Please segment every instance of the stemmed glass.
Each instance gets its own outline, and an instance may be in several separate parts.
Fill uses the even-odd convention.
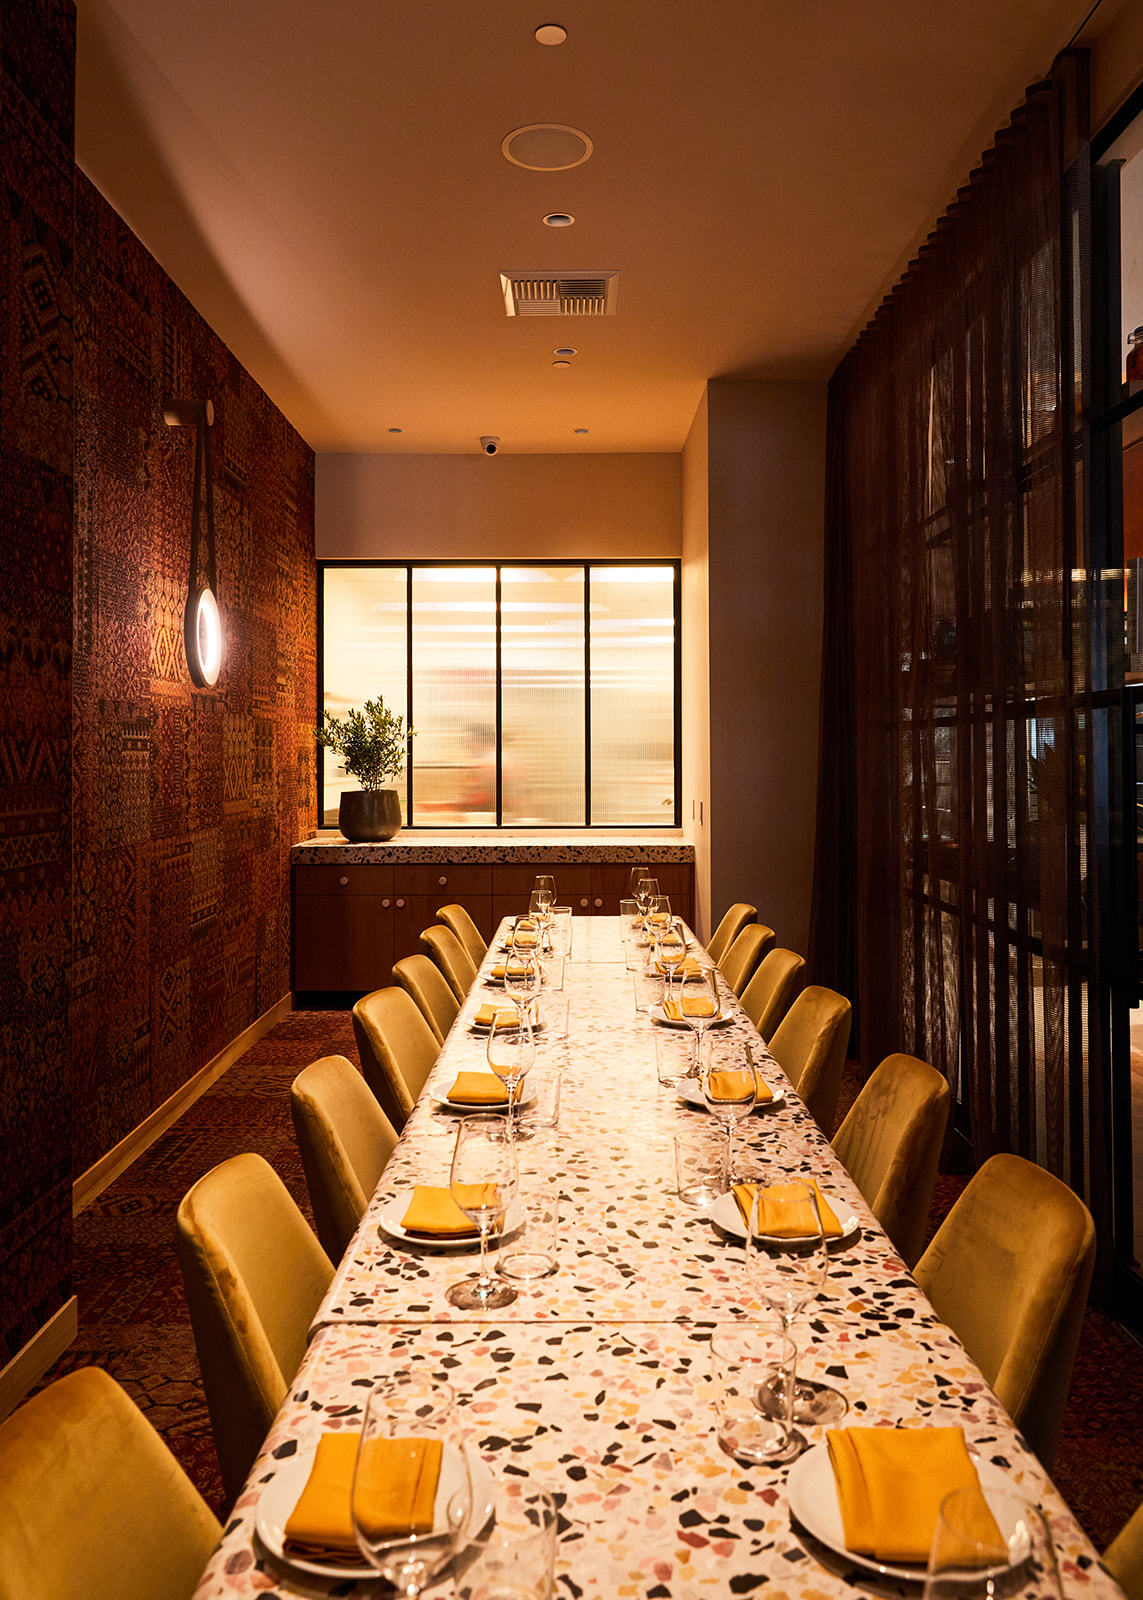
[[[351,1490],[351,1517],[356,1541],[369,1564],[404,1596],[418,1596],[452,1560],[471,1518],[472,1491],[470,1466],[456,1418],[456,1394],[449,1384],[434,1380],[429,1374],[409,1370],[375,1384],[367,1400]],[[418,1483],[417,1493],[393,1493],[395,1484]]]
[[[516,1300],[516,1290],[493,1279],[487,1265],[487,1239],[494,1223],[501,1218],[517,1192],[518,1174],[516,1151],[510,1120],[495,1114],[465,1116],[459,1124],[450,1177],[451,1195],[462,1211],[478,1226],[480,1238],[480,1262],[478,1275],[464,1279],[450,1287],[446,1297],[453,1306],[471,1310],[500,1309]]]
[[[677,919],[672,919],[666,926],[660,929],[656,946],[658,961],[666,976],[667,980],[665,999],[670,997],[673,991],[674,977],[683,966],[686,959],[686,944],[681,924]]]
[[[746,1276],[753,1294],[774,1312],[785,1330],[822,1289],[828,1274],[828,1255],[815,1189],[808,1183],[792,1181],[770,1186],[759,1180],[753,1199],[745,1244]],[[793,1420],[807,1425],[830,1425],[844,1415],[849,1406],[841,1393],[827,1385],[794,1378]]]
[[[923,1600],[1001,1600],[1018,1595],[1043,1600],[1061,1600],[1062,1585],[1049,1525],[1043,1513],[1012,1489],[990,1489],[987,1502],[996,1524],[995,1532],[982,1524],[980,1490],[972,1487],[955,1490],[944,1497],[939,1509],[924,1581]]]
[[[535,1042],[533,1034],[521,1007],[518,1021],[513,1022],[510,1014],[495,1013],[489,1029],[486,1046],[486,1057],[490,1068],[505,1085],[508,1093],[508,1123],[510,1132],[514,1137],[517,1106],[522,1082],[535,1062]]]
[[[709,1026],[721,1017],[721,1004],[715,967],[702,965],[696,972],[684,974],[679,987],[679,1003],[681,1019],[693,1030],[694,1048],[692,1064],[687,1077],[699,1078],[703,1036]]]
[[[634,886],[633,892],[642,918],[646,921],[650,901],[660,893],[657,879],[646,874],[645,869],[643,875],[638,878]]]
[[[733,1135],[736,1124],[750,1115],[756,1105],[758,1088],[756,1074],[751,1068],[720,1068],[714,1060],[708,1060],[702,1069],[699,1081],[703,1099],[711,1115],[722,1124],[725,1132],[724,1175],[726,1188],[737,1181],[733,1168]]]
[[[554,876],[547,874],[539,874],[535,876],[532,894],[533,902],[539,897],[539,907],[544,912],[548,912],[555,903],[556,895]]]
[[[538,949],[525,947],[521,950],[515,950],[505,965],[505,990],[517,999],[521,1030],[532,1031],[532,1005],[542,986],[543,973]]]

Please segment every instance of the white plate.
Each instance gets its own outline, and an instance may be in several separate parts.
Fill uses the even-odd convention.
[[[649,1009],[649,1014],[653,1020],[667,1027],[680,1028],[690,1028],[690,1024],[682,1020],[676,1021],[667,1017],[661,1004],[654,1004]],[[706,1027],[717,1027],[733,1021],[734,1015],[724,1010],[718,1017],[707,1021]]]
[[[481,1035],[486,1035],[490,1032],[491,1024],[480,1022],[474,1018],[470,1023],[469,1032]],[[544,1026],[542,1019],[533,1025],[532,1030],[534,1035],[542,1031]],[[509,1027],[506,1031],[518,1031],[519,1023],[513,1027]]]
[[[725,1233],[745,1242],[746,1228],[736,1201],[732,1193],[726,1193],[719,1196],[708,1213],[709,1219]],[[850,1242],[860,1233],[860,1221],[855,1215],[842,1215],[834,1208],[843,1231],[840,1238],[832,1237],[827,1240],[827,1246],[832,1247]]]
[[[402,1219],[409,1206],[412,1196],[406,1192],[383,1206],[376,1219],[381,1230],[394,1240],[435,1252],[465,1251],[479,1248],[479,1234],[457,1238],[446,1238],[407,1232],[402,1225]],[[519,1229],[523,1220],[521,1201],[517,1198],[511,1202],[504,1216],[499,1236],[495,1231],[489,1236],[489,1250],[496,1249],[498,1239],[504,1239]]]
[[[690,1079],[677,1084],[678,1098],[701,1110],[707,1109],[698,1080]],[[779,1089],[773,1091],[771,1100],[755,1105],[754,1110],[758,1112],[766,1112],[783,1107],[786,1103],[784,1093]]]
[[[788,1500],[791,1511],[814,1538],[855,1564],[885,1576],[919,1581],[925,1577],[925,1564],[895,1564],[878,1562],[872,1557],[853,1553],[847,1548],[835,1480],[826,1443],[810,1447],[791,1467],[788,1476]],[[1011,1541],[1015,1528],[1008,1514],[1011,1503],[1003,1492],[1012,1489],[1011,1481],[1002,1470],[988,1462],[977,1460],[976,1464],[982,1490],[1006,1541]],[[981,1569],[980,1577],[1003,1568]]]
[[[299,1557],[285,1550],[285,1526],[306,1484],[317,1448],[316,1443],[281,1463],[273,1479],[262,1492],[255,1511],[255,1527],[262,1544],[276,1557],[293,1568],[317,1576],[339,1578],[375,1576],[372,1568],[362,1559],[333,1562]],[[470,1526],[480,1527],[493,1512],[495,1497],[495,1480],[483,1462],[470,1453],[469,1458],[475,1507]],[[461,1457],[455,1447],[446,1444],[434,1512],[434,1527],[444,1527],[447,1502],[460,1483]]]
[[[507,1102],[489,1102],[485,1104],[475,1104],[467,1102],[455,1101],[447,1096],[432,1096],[432,1104],[437,1108],[462,1114],[482,1114],[500,1112],[507,1112]],[[535,1093],[518,1102],[517,1111],[522,1111],[531,1107],[535,1104],[537,1097]]]

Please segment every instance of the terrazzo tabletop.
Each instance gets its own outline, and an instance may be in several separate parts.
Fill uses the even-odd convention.
[[[520,1145],[521,1191],[534,1186],[561,1194],[557,1272],[522,1289],[515,1303],[497,1312],[459,1312],[444,1299],[449,1285],[474,1268],[471,1253],[429,1251],[389,1235],[381,1221],[417,1182],[447,1185],[456,1118],[437,1103],[458,1069],[484,1066],[484,1039],[470,1029],[473,1012],[498,992],[477,982],[316,1317],[307,1354],[195,1596],[340,1595],[370,1592],[369,1584],[305,1576],[270,1554],[255,1530],[260,1498],[284,1477],[291,1491],[322,1431],[358,1427],[369,1384],[399,1367],[425,1364],[459,1390],[467,1430],[492,1472],[521,1475],[554,1492],[561,1512],[555,1593],[563,1598],[765,1594],[787,1600],[827,1600],[861,1590],[920,1595],[920,1586],[876,1576],[815,1540],[791,1508],[787,1467],[743,1468],[721,1452],[715,1434],[709,1342],[713,1327],[761,1315],[745,1281],[741,1243],[680,1202],[674,1189],[673,1134],[706,1117],[657,1083],[651,1018],[637,1012],[615,919],[576,918],[573,958],[564,968],[569,1038],[543,1043],[533,1073],[562,1071],[559,1126]],[[730,1021],[710,1031],[722,1052],[739,1053],[748,1041],[782,1104],[749,1118],[737,1147],[746,1165],[814,1175],[848,1227],[832,1248],[826,1289],[792,1329],[799,1348],[799,1374],[829,1382],[847,1395],[851,1425],[962,1425],[971,1448],[1049,1515],[1066,1595],[1117,1596],[1120,1592],[955,1336],[939,1321],[755,1032],[726,993]],[[822,1445],[822,1429],[804,1429],[811,1447]],[[448,1579],[427,1593],[450,1595]]]

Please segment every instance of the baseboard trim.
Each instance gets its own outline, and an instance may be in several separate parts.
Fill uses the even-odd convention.
[[[33,1336],[0,1371],[0,1420],[9,1415],[76,1338],[78,1331],[78,1317],[77,1298],[73,1295]]]
[[[73,1216],[79,1215],[107,1187],[175,1123],[180,1115],[193,1104],[250,1048],[293,1010],[293,994],[287,993],[166,1100],[129,1134],[73,1182]]]

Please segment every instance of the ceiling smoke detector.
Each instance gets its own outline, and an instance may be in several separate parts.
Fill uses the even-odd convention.
[[[582,131],[566,125],[539,123],[520,127],[505,135],[501,142],[501,150],[506,159],[516,165],[535,171],[560,171],[575,167],[588,160],[593,150],[592,140]]]
[[[500,272],[507,314],[511,316],[610,316],[616,313],[620,272],[616,270],[582,270],[559,272],[527,270]]]

